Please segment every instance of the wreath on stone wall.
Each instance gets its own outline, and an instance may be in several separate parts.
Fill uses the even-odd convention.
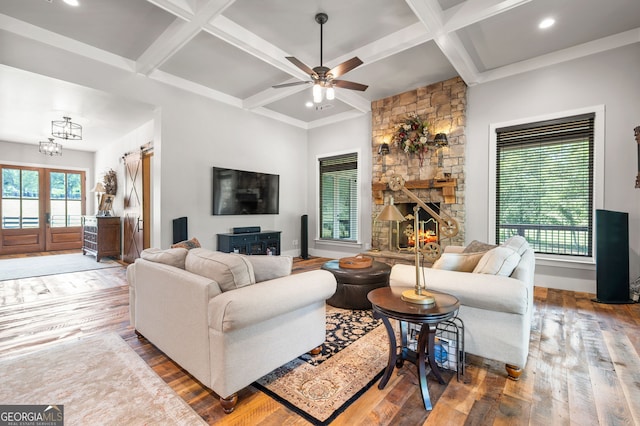
[[[418,115],[414,113],[409,115],[404,121],[397,126],[393,139],[394,145],[398,147],[404,152],[408,154],[416,154],[422,167],[425,155],[428,151],[429,147],[434,146],[433,142],[428,140],[428,123],[420,119]]]

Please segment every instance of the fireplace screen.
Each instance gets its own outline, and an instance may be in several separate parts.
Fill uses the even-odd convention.
[[[406,219],[404,222],[398,222],[396,232],[394,232],[394,246],[399,250],[412,250],[415,245],[414,221],[413,219],[415,203],[400,203],[395,205]],[[421,208],[418,213],[419,223],[419,228],[417,233],[421,248],[425,244],[431,242],[439,243],[438,222],[426,211]],[[440,203],[426,203],[436,214],[440,213]]]

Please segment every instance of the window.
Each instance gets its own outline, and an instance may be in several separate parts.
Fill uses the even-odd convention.
[[[28,170],[8,168],[2,168],[2,203],[1,207],[2,215],[2,229],[14,229],[37,228],[41,225],[39,216],[40,206],[39,202],[40,196],[40,173],[36,170]]]
[[[356,152],[319,159],[320,207],[319,215],[320,219],[320,238],[324,240],[333,240],[354,242],[358,241],[358,157]]]
[[[593,249],[594,173],[594,112],[562,118],[500,128],[496,128],[496,206],[495,229],[496,242],[501,243],[514,233],[524,236],[537,253],[586,257],[591,257]]]
[[[79,173],[65,172],[55,172],[51,171],[49,175],[50,183],[50,211],[51,209],[50,224],[51,227],[66,227],[81,226],[82,206],[82,199],[81,176]]]

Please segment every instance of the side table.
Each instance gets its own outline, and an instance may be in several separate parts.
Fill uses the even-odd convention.
[[[359,310],[371,308],[371,304],[367,298],[367,294],[372,290],[382,287],[388,287],[391,266],[381,262],[374,261],[370,267],[353,269],[345,268],[340,268],[338,260],[333,260],[325,263],[321,268],[330,272],[335,276],[337,282],[337,286],[335,294],[327,300],[328,304],[335,307],[347,309],[355,309]]]
[[[367,296],[372,305],[375,318],[381,318],[387,331],[389,340],[389,359],[385,372],[378,385],[378,389],[383,389],[388,382],[395,367],[401,367],[405,359],[417,365],[418,371],[419,383],[424,405],[426,410],[433,410],[428,390],[426,377],[427,373],[426,366],[429,365],[430,369],[441,385],[445,383],[440,372],[435,360],[434,345],[437,325],[454,317],[459,308],[459,302],[456,297],[444,293],[429,291],[435,298],[435,305],[429,306],[409,303],[401,299],[402,292],[411,287],[386,287],[373,290]],[[412,351],[406,347],[406,338],[402,338],[403,345],[398,353],[395,331],[389,320],[390,318],[413,323],[421,324],[418,340],[417,351]]]

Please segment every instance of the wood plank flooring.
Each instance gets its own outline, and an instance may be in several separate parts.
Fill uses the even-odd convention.
[[[640,305],[605,305],[591,302],[592,294],[557,290],[535,287],[535,311],[528,362],[520,382],[508,381],[501,363],[471,355],[467,357],[468,365],[463,383],[454,378],[444,385],[428,382],[435,410],[427,413],[422,407],[415,370],[410,364],[393,377],[382,392],[373,386],[335,420],[332,425],[605,425],[640,424]],[[38,287],[53,282],[58,289],[24,303],[0,306],[0,357],[36,350],[66,340],[110,330],[117,331],[139,355],[197,412],[210,424],[231,425],[305,425],[309,423],[251,386],[242,390],[236,411],[228,416],[224,414],[214,393],[200,384],[146,340],[137,337],[128,320],[128,293],[123,267],[66,274],[70,290],[66,292],[58,277],[43,278]],[[304,261],[297,259],[294,266],[295,273],[319,268],[326,259],[314,258]],[[84,282],[87,291],[77,292]]]

